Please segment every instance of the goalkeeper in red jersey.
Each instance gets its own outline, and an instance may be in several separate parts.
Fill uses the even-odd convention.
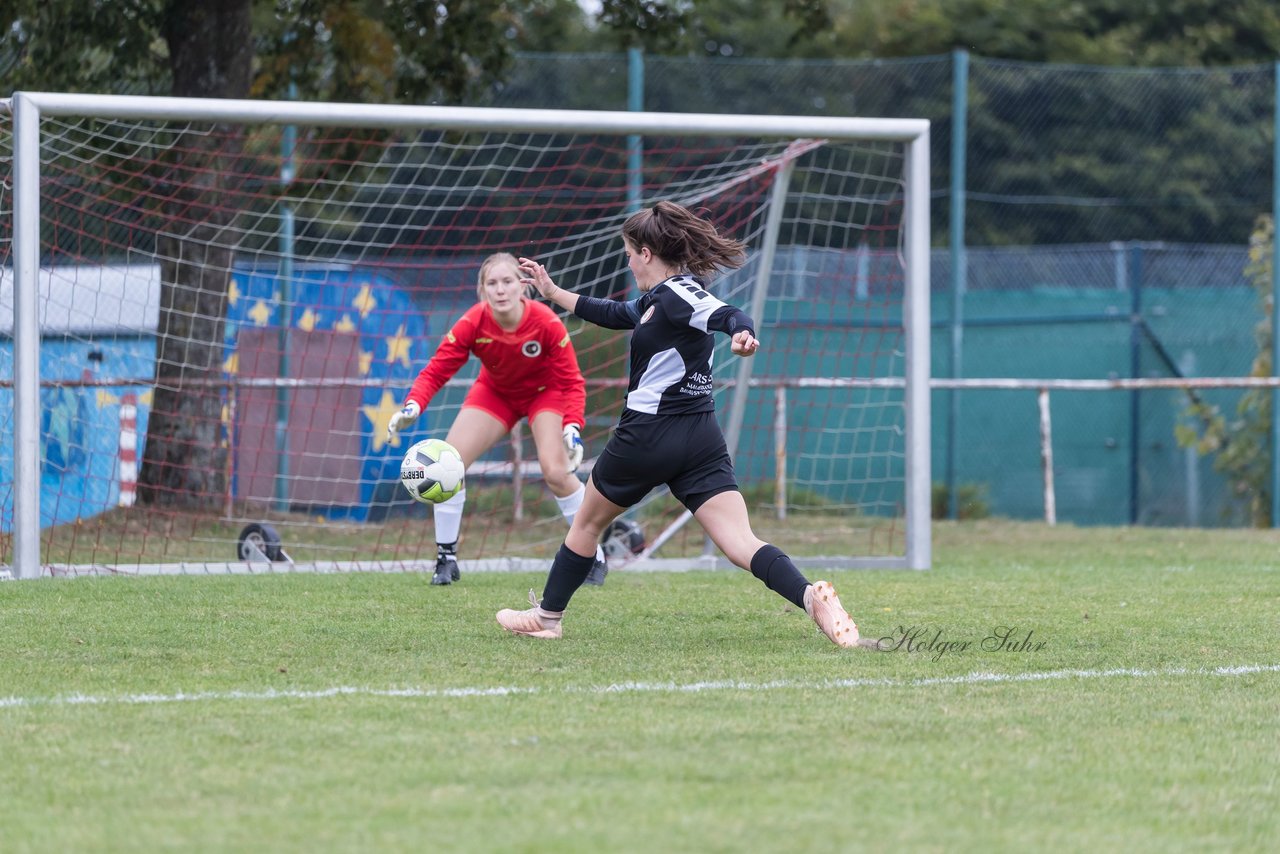
[[[467,468],[507,435],[519,420],[528,418],[543,477],[570,526],[584,497],[584,485],[575,474],[585,452],[581,439],[585,405],[585,385],[568,331],[550,307],[529,299],[517,258],[505,252],[489,256],[480,267],[477,289],[479,301],[457,320],[413,384],[402,408],[388,421],[388,437],[414,423],[435,394],[474,354],[483,364],[445,438],[457,450]],[[431,584],[446,585],[458,580],[457,544],[466,497],[466,489],[433,507],[438,558]],[[603,584],[606,567],[599,547],[588,583]]]

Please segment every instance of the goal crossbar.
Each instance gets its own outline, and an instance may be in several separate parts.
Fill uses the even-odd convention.
[[[7,102],[16,116],[18,103],[28,105],[44,116],[91,116],[97,118],[237,122],[331,126],[352,125],[381,128],[418,129],[549,131],[620,134],[675,133],[687,135],[753,134],[780,138],[815,137],[911,142],[927,140],[930,121],[923,119],[673,113],[356,104],[232,99],[214,99],[35,92],[17,92]]]

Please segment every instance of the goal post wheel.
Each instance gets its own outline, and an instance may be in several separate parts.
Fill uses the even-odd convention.
[[[239,534],[237,554],[239,559],[251,562],[255,561],[280,562],[289,560],[283,549],[280,536],[274,527],[266,523],[255,522],[245,526]]]
[[[610,523],[603,532],[600,543],[606,558],[610,560],[626,559],[641,553],[645,547],[645,540],[642,527],[636,522],[632,520],[619,518]]]

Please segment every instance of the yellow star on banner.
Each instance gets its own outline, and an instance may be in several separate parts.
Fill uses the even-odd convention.
[[[235,306],[237,303],[241,293],[234,276],[231,279],[228,289],[228,301],[231,306]]]
[[[96,404],[99,409],[113,405],[121,404],[124,401],[122,397],[104,389],[98,389],[96,392]],[[149,406],[152,403],[153,392],[149,390],[137,396],[137,404]]]
[[[351,305],[358,310],[362,318],[367,317],[370,312],[376,307],[377,303],[368,284],[362,286]]]
[[[400,410],[402,404],[385,389],[377,406],[366,405],[361,407],[364,414],[369,420],[372,426],[371,439],[371,451],[377,453],[388,444],[386,426],[393,414]],[[395,433],[390,441],[391,446],[399,447],[401,442],[399,433]]]
[[[358,368],[360,376],[366,376],[370,374],[374,353],[371,351],[366,351],[360,350],[358,354]]]
[[[299,319],[298,324],[299,329],[309,332],[313,330],[320,321],[320,316],[308,308]]]
[[[273,312],[265,300],[260,300],[247,312],[247,316],[254,322],[256,326],[265,327],[273,316]]]
[[[388,350],[386,361],[390,363],[397,361],[401,362],[406,368],[410,367],[409,352],[412,340],[405,336],[406,327],[401,324],[395,335],[387,338]]]
[[[357,327],[348,314],[343,314],[342,317],[334,326],[335,331],[343,333],[348,333],[356,331]]]
[[[239,352],[232,352],[224,362],[223,367],[224,372],[231,375],[238,375],[238,362]]]

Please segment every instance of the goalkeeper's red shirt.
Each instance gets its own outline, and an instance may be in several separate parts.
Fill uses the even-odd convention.
[[[498,325],[487,302],[480,302],[470,308],[446,334],[437,351],[415,380],[405,401],[415,401],[425,411],[430,400],[448,380],[452,378],[474,352],[482,364],[476,383],[485,385],[511,402],[530,401],[543,390],[559,390],[563,400],[563,424],[584,425],[585,385],[567,329],[551,308],[525,298],[523,318],[516,330],[508,332]]]

